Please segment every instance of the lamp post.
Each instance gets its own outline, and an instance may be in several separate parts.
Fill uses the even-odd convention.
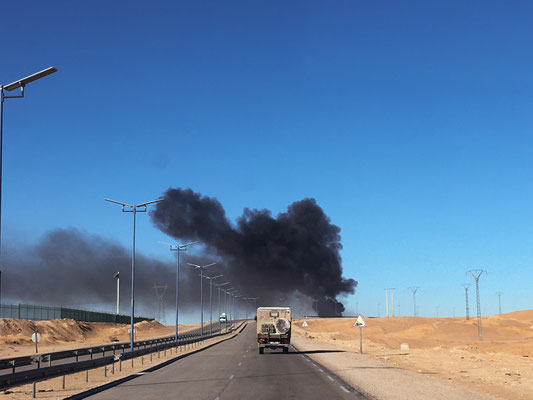
[[[116,280],[116,299],[117,297],[116,304],[116,315],[119,315],[120,311],[120,272],[117,272],[114,276],[114,277]]]
[[[178,343],[178,333],[179,311],[179,282],[180,260],[180,253],[186,251],[188,246],[198,243],[197,241],[181,245],[170,244],[161,242],[159,242],[168,246],[169,246],[170,251],[174,251],[177,252],[176,278],[175,290],[176,294],[176,308],[175,329],[175,342]]]
[[[203,338],[203,271],[207,269],[209,267],[216,264],[216,262],[215,262],[202,266],[194,264],[188,263],[187,264],[199,270],[200,270],[200,280],[201,284],[200,287],[201,307],[201,326],[200,328],[201,338]]]
[[[142,203],[135,205],[131,205],[106,198],[103,200],[113,203],[118,204],[122,206],[122,212],[131,212],[133,215],[133,234],[132,257],[131,280],[131,320],[130,343],[130,351],[134,350],[133,346],[134,344],[134,300],[135,278],[135,241],[136,219],[136,212],[146,212],[147,208],[147,205],[159,202],[164,200],[164,198],[160,198],[149,202]]]
[[[221,314],[221,295],[220,297],[221,291],[221,287],[231,283],[229,281],[222,284],[218,284],[214,285],[218,288],[218,295],[219,317],[219,332],[220,334],[222,330],[220,318]]]
[[[24,91],[26,84],[30,83],[44,77],[54,73],[58,71],[56,67],[50,67],[6,85],[0,85],[0,256],[1,258],[2,244],[1,237],[2,218],[1,220],[2,212],[2,177],[3,173],[2,169],[3,151],[3,114],[4,100],[14,98],[24,98]],[[5,91],[10,92],[20,87],[20,95],[5,95]],[[1,303],[1,259],[0,257],[0,305]]]
[[[212,277],[204,276],[204,278],[209,279],[210,285],[210,335],[212,335],[212,294],[213,280],[223,276],[224,275],[218,275]]]

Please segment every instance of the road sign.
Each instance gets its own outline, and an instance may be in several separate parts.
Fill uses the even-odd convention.
[[[359,314],[355,322],[354,321],[353,327],[365,327],[366,325],[366,324],[363,319],[361,315]]]
[[[38,352],[38,345],[37,343],[41,341],[41,337],[42,337],[40,333],[36,332],[35,332],[31,335],[31,339],[35,344],[35,349],[37,354]]]
[[[302,325],[302,327],[307,327],[308,325],[306,321],[304,321]]]
[[[37,343],[41,341],[41,337],[42,337],[40,333],[36,332],[34,332],[31,336],[31,340],[35,343]]]

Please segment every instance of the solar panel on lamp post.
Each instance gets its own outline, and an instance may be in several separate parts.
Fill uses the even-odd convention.
[[[199,243],[197,241],[181,245],[177,244],[171,244],[160,242],[159,243],[169,246],[170,251],[174,251],[177,252],[176,278],[175,289],[176,294],[175,305],[176,309],[175,328],[175,343],[178,343],[178,333],[179,311],[179,283],[180,261],[180,253],[186,251],[188,247],[194,244]]]
[[[200,287],[201,307],[201,326],[200,328],[201,338],[203,338],[203,271],[207,269],[209,267],[216,264],[216,262],[215,262],[202,266],[190,263],[187,263],[188,265],[197,269],[200,270],[200,280],[201,284]]]
[[[5,99],[16,98],[24,98],[24,91],[25,85],[39,79],[58,71],[56,67],[50,67],[24,78],[18,80],[6,85],[0,85],[0,305],[1,303],[1,264],[2,244],[1,237],[2,218],[1,220],[2,212],[2,179],[3,173],[2,169],[3,151],[3,108]],[[21,92],[20,95],[5,95],[3,91],[12,91],[20,87]]]
[[[212,277],[204,276],[204,278],[209,279],[210,283],[210,335],[212,335],[212,292],[213,280],[223,276],[224,275],[218,275]]]
[[[146,212],[147,208],[147,205],[159,202],[164,200],[164,198],[160,198],[155,200],[135,205],[128,204],[106,198],[103,200],[120,205],[122,208],[122,212],[131,212],[133,215],[133,224],[132,257],[131,280],[131,319],[130,342],[130,351],[134,351],[134,300],[135,278],[135,260],[136,218],[136,212]]]

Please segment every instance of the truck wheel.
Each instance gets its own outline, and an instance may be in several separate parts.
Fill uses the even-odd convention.
[[[264,354],[264,348],[260,347],[259,350],[259,354]]]
[[[288,347],[284,347],[283,349],[283,353],[288,354],[289,350],[289,348]]]

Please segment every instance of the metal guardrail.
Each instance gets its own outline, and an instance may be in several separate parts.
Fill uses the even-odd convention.
[[[46,363],[52,367],[52,361],[70,358],[76,358],[76,362],[79,362],[79,356],[89,355],[92,360],[93,354],[102,353],[102,358],[106,352],[113,352],[114,356],[118,350],[123,352],[130,348],[130,342],[116,342],[112,344],[96,346],[82,348],[28,356],[24,356],[13,358],[0,359],[0,370],[12,369],[12,373],[16,373],[16,368],[23,366],[34,365],[39,368]],[[174,335],[147,340],[141,340],[134,342],[134,349],[143,347],[145,348],[164,343],[174,343],[175,338]],[[181,342],[195,337],[200,336],[199,327],[191,332],[184,334],[178,336],[178,341]],[[214,332],[219,331],[216,328]]]
[[[0,360],[0,366],[7,366],[7,368],[14,368],[18,366],[27,365],[38,362],[39,368],[4,375],[0,375],[0,390],[6,390],[15,386],[37,382],[82,371],[87,371],[91,369],[112,364],[117,361],[121,362],[130,359],[147,354],[153,353],[175,347],[174,337],[173,335],[169,341],[168,338],[159,338],[152,341],[140,341],[135,343],[134,347],[142,346],[144,343],[157,342],[157,344],[132,351],[124,352],[119,355],[111,355],[98,358],[53,366],[39,367],[43,357],[49,357],[48,362],[51,363],[52,359],[57,359],[75,357],[74,352],[78,352],[93,349],[98,349],[105,352],[104,348],[112,347],[118,345],[102,346],[53,353],[45,355],[40,355],[37,360],[35,356],[20,357],[9,360],[8,359]],[[180,335],[178,346],[190,344],[211,338],[231,333],[243,326],[245,321],[241,320],[239,325],[233,325],[224,333],[219,332],[201,337],[199,333]]]

